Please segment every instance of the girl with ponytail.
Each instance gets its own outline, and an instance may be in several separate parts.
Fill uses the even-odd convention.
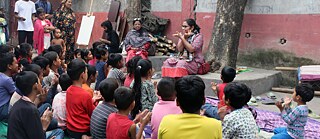
[[[138,61],[136,70],[135,71],[134,76],[134,80],[131,85],[132,90],[135,94],[135,106],[131,113],[131,114],[134,118],[139,112],[144,110],[147,109],[150,111],[152,111],[154,105],[158,100],[158,99],[155,93],[155,87],[151,80],[151,78],[153,71],[151,62],[148,60],[142,59]]]

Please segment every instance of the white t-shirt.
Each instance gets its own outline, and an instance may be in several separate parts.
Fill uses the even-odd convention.
[[[33,23],[32,18],[32,14],[36,13],[35,4],[33,1],[29,0],[29,1],[20,0],[15,3],[15,8],[14,12],[19,14],[17,15],[26,19],[25,21],[19,20],[18,21],[18,31],[34,31]]]

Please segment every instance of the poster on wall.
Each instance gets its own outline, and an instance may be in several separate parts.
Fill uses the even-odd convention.
[[[80,45],[88,45],[90,40],[91,35],[93,28],[95,17],[96,16],[83,16],[82,19],[80,29],[77,40],[77,44]]]

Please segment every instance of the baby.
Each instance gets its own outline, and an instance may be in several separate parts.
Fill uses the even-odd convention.
[[[52,39],[51,44],[52,45],[58,45],[62,46],[64,52],[65,50],[66,52],[66,46],[64,41],[61,37],[61,30],[57,28],[54,30],[54,39]]]

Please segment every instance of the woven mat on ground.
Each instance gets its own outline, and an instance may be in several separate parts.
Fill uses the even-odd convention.
[[[278,127],[285,127],[286,125],[286,124],[282,119],[280,115],[280,113],[263,110],[262,110],[255,108],[255,109],[257,112],[257,118],[256,120],[257,124],[261,130],[263,130],[267,132],[273,132],[274,129]],[[307,124],[305,127],[305,138],[308,139],[315,139],[320,137],[320,122],[317,121],[312,119],[308,118]],[[206,102],[210,103],[215,106],[217,106],[218,102],[218,100],[214,98],[211,98],[207,97],[206,100]]]

